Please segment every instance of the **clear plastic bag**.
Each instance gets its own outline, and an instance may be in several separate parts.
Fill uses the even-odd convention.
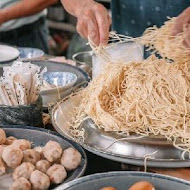
[[[115,62],[121,61],[121,62],[125,61],[126,63],[132,61],[139,61],[143,60],[144,49],[143,46],[137,43],[133,42],[123,42],[119,43],[113,43],[107,46],[106,51],[112,59],[113,64]],[[100,58],[102,57],[98,57],[94,54],[92,57],[92,78],[93,78],[101,72],[107,63]]]

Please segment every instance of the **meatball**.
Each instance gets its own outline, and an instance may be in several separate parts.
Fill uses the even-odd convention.
[[[19,140],[14,140],[12,144],[14,146],[21,149],[23,151],[27,149],[31,149],[31,142],[27,140],[23,139],[17,139]]]
[[[32,172],[30,179],[31,185],[32,183],[32,188],[35,189],[40,190],[44,190],[48,189],[50,185],[50,181],[49,177],[45,174],[39,171],[40,170],[36,170]]]
[[[75,149],[71,147],[69,148],[64,150],[63,153],[62,157],[61,158],[61,163],[65,168],[65,169],[69,171],[72,170],[76,169],[80,163],[81,161],[81,154]]]
[[[41,160],[42,159],[44,159],[43,152],[43,147],[38,146],[38,147],[33,148],[34,150],[40,153]]]
[[[31,175],[31,173],[35,170],[35,166],[32,164],[28,162],[25,162],[23,163],[14,170],[13,175],[13,179],[15,180],[20,178],[21,177],[25,177],[23,178],[29,179]]]
[[[10,188],[10,190],[31,190],[31,184],[26,178],[22,177],[20,178],[15,181],[14,182]]]
[[[3,150],[3,146],[1,144],[0,146],[0,159],[2,156]]]
[[[0,145],[0,159],[2,156],[2,154],[5,147],[7,147],[7,145]]]
[[[61,156],[62,154],[62,148],[59,143],[58,143],[54,141],[49,141],[49,143],[48,141],[43,149],[43,154],[46,159],[51,162],[57,161]]]
[[[2,159],[0,157],[0,176],[4,174],[6,171],[6,167]]]
[[[21,162],[23,158],[23,153],[20,149],[15,147],[11,145],[8,146],[3,149],[3,151],[2,156],[3,160],[6,164],[8,166],[12,168],[14,168],[21,164]]]
[[[28,150],[24,150],[23,153],[23,158],[22,162],[29,162],[33,164],[34,166],[40,159],[40,153],[32,149],[26,149]]]
[[[54,165],[50,167],[47,171],[47,175],[49,176],[51,182],[57,184],[58,184],[64,181],[64,180],[67,176],[66,170],[65,169],[62,165],[58,164],[54,164]]]
[[[11,145],[12,144],[14,140],[16,140],[18,139],[12,136],[9,136],[6,140],[5,145]]]
[[[6,135],[4,130],[2,129],[0,129],[0,144],[4,144],[6,141]]]
[[[50,166],[51,166],[49,162],[46,160],[41,160],[37,162],[36,165],[36,169],[44,173],[46,173]]]

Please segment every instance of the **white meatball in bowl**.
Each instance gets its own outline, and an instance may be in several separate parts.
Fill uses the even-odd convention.
[[[14,140],[12,144],[14,146],[21,149],[23,151],[27,149],[31,149],[31,142],[27,140],[23,139],[16,139],[18,140]]]
[[[62,183],[67,176],[66,170],[65,169],[62,165],[58,164],[54,164],[54,165],[50,167],[47,171],[47,175],[49,176],[51,182],[57,184],[58,184]]]
[[[10,188],[10,190],[31,190],[31,184],[26,178],[22,177],[18,179],[14,181],[14,182]]]
[[[41,160],[42,159],[44,159],[43,151],[43,147],[39,146],[35,147],[32,149],[40,153]]]
[[[6,134],[4,130],[2,129],[0,129],[0,144],[4,144],[6,141]]]
[[[30,177],[30,181],[32,185],[32,189],[42,190],[46,190],[48,189],[50,185],[50,181],[49,177],[45,174],[39,171],[40,170],[36,170],[34,171],[33,171]]]
[[[0,160],[0,176],[4,174],[6,171],[6,166],[1,157]]]
[[[43,149],[43,154],[46,159],[51,162],[57,161],[59,158],[60,160],[60,158],[62,154],[62,148],[60,144],[54,141],[48,141]]]
[[[33,164],[34,165],[39,161],[41,157],[40,158],[40,153],[36,151],[33,149],[26,149],[28,150],[24,150],[23,153],[23,158],[22,162],[29,162]]]
[[[23,152],[21,151],[22,150],[11,145],[10,145],[4,148],[3,149],[2,157],[3,161],[7,164],[6,165],[12,168],[15,168],[20,165],[23,158]]]
[[[6,142],[3,144],[7,145],[10,145],[16,140],[18,139],[12,136],[8,136],[10,137],[7,137]]]
[[[81,154],[75,149],[71,147],[66,149],[63,152],[61,159],[61,163],[65,168],[68,172],[69,171],[73,170],[77,168],[81,162]]]
[[[15,180],[20,178],[23,177],[27,179],[30,179],[31,173],[35,170],[35,166],[32,164],[28,162],[25,162],[23,163],[14,170],[13,175],[13,179]]]
[[[51,166],[49,161],[45,160],[41,160],[37,162],[36,165],[36,169],[44,173],[48,172],[47,171],[50,167]]]
[[[7,147],[7,145],[2,144],[4,145],[0,145],[0,158],[2,158],[2,154],[5,147]]]

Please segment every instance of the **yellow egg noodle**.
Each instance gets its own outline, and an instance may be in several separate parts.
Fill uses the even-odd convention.
[[[140,42],[146,46],[149,47],[149,50],[153,50],[155,52],[153,53],[158,52],[161,56],[161,57],[173,60],[181,63],[184,62],[190,62],[190,49],[188,48],[184,45],[184,40],[185,34],[186,33],[182,32],[175,36],[172,36],[172,30],[174,26],[176,20],[175,16],[169,20],[165,22],[165,23],[162,27],[158,28],[157,26],[150,27],[146,29],[142,37],[140,37]],[[186,28],[184,25],[184,30],[185,32]]]
[[[153,27],[146,30],[145,34],[140,39],[134,39],[134,41],[140,41],[154,50],[156,49],[163,58],[160,59],[153,55],[147,59],[140,62],[120,62],[112,64],[109,56],[102,47],[97,48],[91,44],[93,50],[106,61],[109,62],[101,74],[97,76],[89,83],[88,87],[78,92],[77,95],[81,97],[81,102],[74,115],[70,124],[70,129],[73,135],[78,135],[85,134],[78,129],[82,121],[86,118],[91,118],[99,128],[102,128],[106,131],[113,131],[122,133],[128,136],[132,133],[138,134],[144,136],[154,135],[155,136],[160,135],[174,142],[174,146],[186,152],[190,152],[190,77],[189,50],[182,45],[183,34],[179,34],[176,38],[170,36],[173,23],[174,25],[175,17],[168,21],[160,28]],[[125,40],[132,40],[130,37]]]

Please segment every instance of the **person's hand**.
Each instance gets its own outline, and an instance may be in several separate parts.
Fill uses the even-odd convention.
[[[97,45],[101,44],[105,44],[108,42],[109,32],[109,28],[111,24],[111,19],[106,8],[102,5],[92,0],[61,0],[62,3],[65,9],[71,14],[76,17],[77,17],[77,30],[80,35],[85,38],[88,39],[88,38]]]
[[[91,2],[82,8],[77,16],[78,20],[77,25],[77,30],[82,37],[87,38],[88,38],[93,41],[96,45],[103,44],[107,44],[109,35],[109,28],[111,24],[111,19],[108,13],[108,12],[104,6],[100,4],[95,2]]]
[[[5,16],[3,12],[4,11],[0,9],[0,27],[5,21]]]
[[[184,32],[184,43],[189,49],[190,47],[190,7],[189,7],[183,11],[176,19],[174,26],[172,30],[172,35],[174,35],[174,36],[182,32]]]

